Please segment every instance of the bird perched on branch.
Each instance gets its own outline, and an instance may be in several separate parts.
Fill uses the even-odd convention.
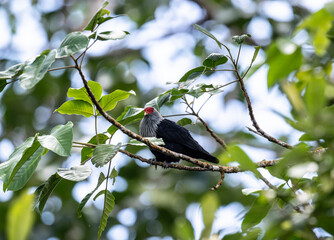
[[[172,151],[186,155],[195,158],[203,159],[213,163],[217,163],[219,162],[217,158],[211,155],[199,145],[199,143],[192,137],[187,129],[183,127],[178,125],[174,122],[168,119],[164,119],[161,115],[155,108],[151,107],[147,107],[143,110],[145,111],[145,115],[140,124],[140,132],[141,136],[146,137],[151,137],[162,138],[165,144],[164,147]],[[168,163],[173,162],[178,162],[179,160],[154,150],[150,150],[156,156],[156,161]]]

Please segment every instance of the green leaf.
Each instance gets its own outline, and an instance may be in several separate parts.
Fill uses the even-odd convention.
[[[252,64],[255,60],[257,56],[259,51],[261,48],[261,46],[255,46],[254,49],[255,47],[254,55],[253,53],[252,62],[251,60]]]
[[[81,32],[73,32],[71,33],[70,33],[66,36],[57,50],[57,52],[56,57],[59,58],[67,57],[76,53],[83,49],[85,49],[88,45],[89,41],[88,37]]]
[[[130,94],[135,95],[135,92],[131,90],[132,91],[125,91],[117,89],[111,93],[102,97],[99,102],[104,111],[109,111],[115,108],[115,107],[119,101],[127,99],[130,95]]]
[[[154,144],[157,145],[163,145],[165,144],[163,140],[162,139],[162,138],[149,137],[145,138]],[[135,139],[131,139],[127,144],[127,145],[138,146],[145,146],[147,145]]]
[[[25,152],[30,148],[31,148],[34,143],[35,139],[35,137],[29,137],[26,141],[19,146],[20,147],[15,148],[14,152],[10,155],[8,160],[2,163],[0,163],[0,177],[3,182],[8,182],[8,181],[10,177],[10,173],[12,172],[16,165],[22,158]]]
[[[0,94],[2,92],[8,83],[6,80],[2,80],[1,82],[0,80]]]
[[[302,65],[303,61],[303,57],[301,47],[296,45],[289,41],[285,40],[281,40],[274,44],[271,45],[267,52],[267,63],[269,66],[267,81],[268,88],[272,87],[279,81],[285,78],[291,73],[296,70]]]
[[[171,96],[170,93],[166,92],[168,93],[163,93],[161,94],[157,97],[153,99],[152,100],[145,104],[145,108],[148,107],[153,107],[158,111],[160,111],[160,109],[163,105],[169,101]]]
[[[46,50],[39,56],[35,59],[33,63],[24,67],[23,72],[19,77],[20,81],[20,86],[26,89],[29,89],[35,86],[45,75],[55,60],[56,52],[56,50]]]
[[[93,164],[97,167],[101,167],[108,163],[108,162],[112,160],[112,159],[118,152],[122,144],[120,143],[116,144],[118,145],[104,144],[98,144],[93,153],[93,156],[91,160]]]
[[[113,184],[112,182],[113,186],[116,180],[117,175],[118,177],[118,173],[116,169],[114,168],[113,167],[112,171],[108,177],[108,178],[113,179]]]
[[[316,76],[315,73],[310,79],[306,88],[305,96],[305,100],[307,109],[311,116],[312,116],[316,117],[319,113],[325,106],[326,101],[325,96],[326,80],[320,76]]]
[[[95,30],[96,26],[102,23],[103,22],[104,15],[109,15],[110,13],[111,12],[106,9],[104,9],[109,3],[108,1],[104,1],[104,2],[101,7],[96,13],[85,28],[84,30],[88,30],[92,32]],[[109,17],[108,20],[110,19]]]
[[[207,93],[211,95],[214,95],[223,91],[223,85],[219,85],[207,84],[200,83],[192,87],[187,93],[188,94],[197,98],[201,96],[205,93]]]
[[[236,35],[232,37],[232,40],[238,44],[242,44],[245,40],[246,38],[250,38],[252,36],[249,34],[244,34],[242,35]]]
[[[179,81],[179,83],[187,83],[188,85],[194,81],[199,77],[205,73],[206,69],[206,67],[202,66],[201,67],[197,67],[188,71],[188,72],[183,75]]]
[[[83,87],[79,89],[69,88],[67,95],[70,99],[71,97],[74,98],[76,100],[82,100],[91,104],[92,106],[93,104],[85,88],[86,87]],[[87,83],[92,92],[97,100],[100,100],[102,95],[102,91],[103,91],[101,84],[97,82],[93,81],[88,81]]]
[[[178,121],[177,122],[178,125],[183,126],[187,125],[192,124],[192,120],[189,118],[183,118]]]
[[[56,172],[55,174],[51,175],[46,182],[41,185],[36,189],[35,194],[37,197],[36,202],[36,206],[38,203],[38,205],[39,212],[42,212],[47,201],[53,191],[57,185],[62,179]]]
[[[0,164],[0,179],[4,182],[3,187],[4,190],[8,189],[12,190],[21,189],[30,178],[40,159],[43,149],[39,149],[40,145],[36,140],[36,137],[29,137],[26,141],[16,148],[7,161]]]
[[[125,38],[127,34],[129,34],[128,32],[124,31],[105,31],[107,32],[102,32],[97,35],[97,39],[102,41],[111,40],[120,40]]]
[[[113,209],[115,204],[115,198],[110,191],[104,190],[102,190],[102,191],[98,193],[94,199],[94,200],[99,196],[102,194],[104,194],[104,205],[100,222],[98,233],[98,239],[100,239],[101,235],[105,228],[106,227],[109,216]]]
[[[173,232],[176,239],[184,240],[195,239],[194,232],[192,225],[189,220],[184,217],[179,217],[177,218],[176,218],[173,224]]]
[[[78,182],[78,181],[82,181],[88,178],[91,174],[92,170],[87,166],[83,165],[78,165],[80,166],[71,167],[70,169],[62,168],[58,168],[57,174],[61,177],[68,180]]]
[[[330,40],[327,35],[332,26],[333,16],[327,11],[324,9],[322,9],[310,15],[309,17],[305,18],[296,30],[296,32],[297,32],[304,29],[308,31],[310,38],[311,41],[315,49],[316,54],[317,54],[321,56],[325,54],[330,44]]]
[[[33,203],[34,199],[34,194],[28,194],[26,190],[20,194],[19,198],[15,199],[8,209],[6,220],[2,217],[6,224],[6,234],[8,240],[22,240],[27,239],[31,231],[34,224],[35,218],[34,212],[31,207]]]
[[[95,148],[83,147],[81,151],[81,163],[85,162],[88,158],[92,157],[94,149]],[[104,144],[109,138],[107,135],[103,134],[98,134],[98,139],[99,139],[98,143],[97,140],[96,136],[94,136],[90,139],[88,143],[90,143],[96,145],[100,144]]]
[[[215,40],[219,47],[221,48],[221,44],[222,45],[214,35],[207,31],[207,30],[196,24],[194,24],[194,27],[199,31],[203,33],[214,40]]]
[[[102,172],[101,172],[99,176],[97,185],[96,186],[93,191],[92,191],[85,196],[80,203],[77,209],[77,211],[78,217],[82,217],[82,210],[83,208],[86,204],[90,198],[101,185],[106,178]]]
[[[127,106],[123,112],[116,120],[124,126],[140,120],[144,117],[144,110],[143,108],[139,108],[132,106]],[[119,129],[113,125],[111,125],[108,129],[107,131],[113,136],[113,134]]]
[[[25,154],[22,159],[25,160],[25,161],[21,167],[21,160],[14,169],[14,170],[12,174],[13,177],[9,180],[9,183],[7,189],[12,191],[16,191],[19,190],[24,187],[33,174],[38,164],[41,159],[44,149],[45,148],[39,147],[38,148],[31,156],[26,156],[31,153],[29,149]],[[27,158],[26,160],[24,159]]]
[[[176,89],[178,88],[174,88],[170,90],[169,91],[171,95],[170,98],[171,103],[172,102],[180,98],[181,98],[189,92],[189,89],[182,88]]]
[[[214,68],[218,66],[219,65],[225,64],[228,60],[227,57],[222,54],[216,53],[212,53],[203,61],[203,65],[210,68]]]
[[[253,203],[250,209],[246,214],[241,225],[243,233],[249,231],[247,230],[255,226],[261,222],[263,218],[265,218],[272,206],[268,201],[264,195],[260,195]]]
[[[85,117],[89,117],[94,115],[94,110],[92,105],[82,100],[69,100],[61,105],[58,109],[54,110],[62,114],[66,114],[71,115],[73,114],[78,115],[82,115]]]
[[[73,122],[69,122],[65,125],[59,125],[53,128],[51,132],[51,135],[38,136],[37,140],[39,141],[42,146],[48,149],[61,156],[70,156],[71,148],[72,150],[73,130]]]
[[[252,172],[258,177],[260,177],[260,174],[257,169],[257,166],[248,156],[241,148],[237,146],[234,146],[230,148],[229,149],[228,153],[229,152],[231,156],[232,161],[235,161],[239,163],[242,170],[248,170]]]
[[[201,239],[205,239],[210,237],[212,225],[215,218],[215,213],[219,206],[219,201],[216,194],[213,192],[209,192],[205,194],[201,200],[202,213],[203,217],[204,229],[201,236]]]
[[[0,80],[10,79],[14,79],[15,78],[21,74],[22,74],[24,67],[28,64],[26,63],[21,63],[11,66],[11,67],[4,71],[0,71]]]

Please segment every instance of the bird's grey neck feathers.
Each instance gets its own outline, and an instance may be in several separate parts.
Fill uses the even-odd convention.
[[[163,119],[163,118],[160,113],[155,110],[154,112],[149,114],[145,115],[140,124],[140,132],[141,136],[146,137],[156,137],[156,131],[158,127],[158,125]]]

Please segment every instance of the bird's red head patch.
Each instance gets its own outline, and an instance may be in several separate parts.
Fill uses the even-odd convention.
[[[145,111],[145,115],[148,114],[153,113],[154,112],[154,108],[152,107],[147,107],[143,110]]]

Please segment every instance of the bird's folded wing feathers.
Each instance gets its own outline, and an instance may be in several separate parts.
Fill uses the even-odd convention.
[[[206,152],[199,144],[196,140],[194,140],[188,130],[183,127],[178,125],[174,122],[167,119],[163,119],[159,124],[157,130],[157,138],[163,138],[164,140],[165,141],[177,143],[194,150],[202,151]]]

